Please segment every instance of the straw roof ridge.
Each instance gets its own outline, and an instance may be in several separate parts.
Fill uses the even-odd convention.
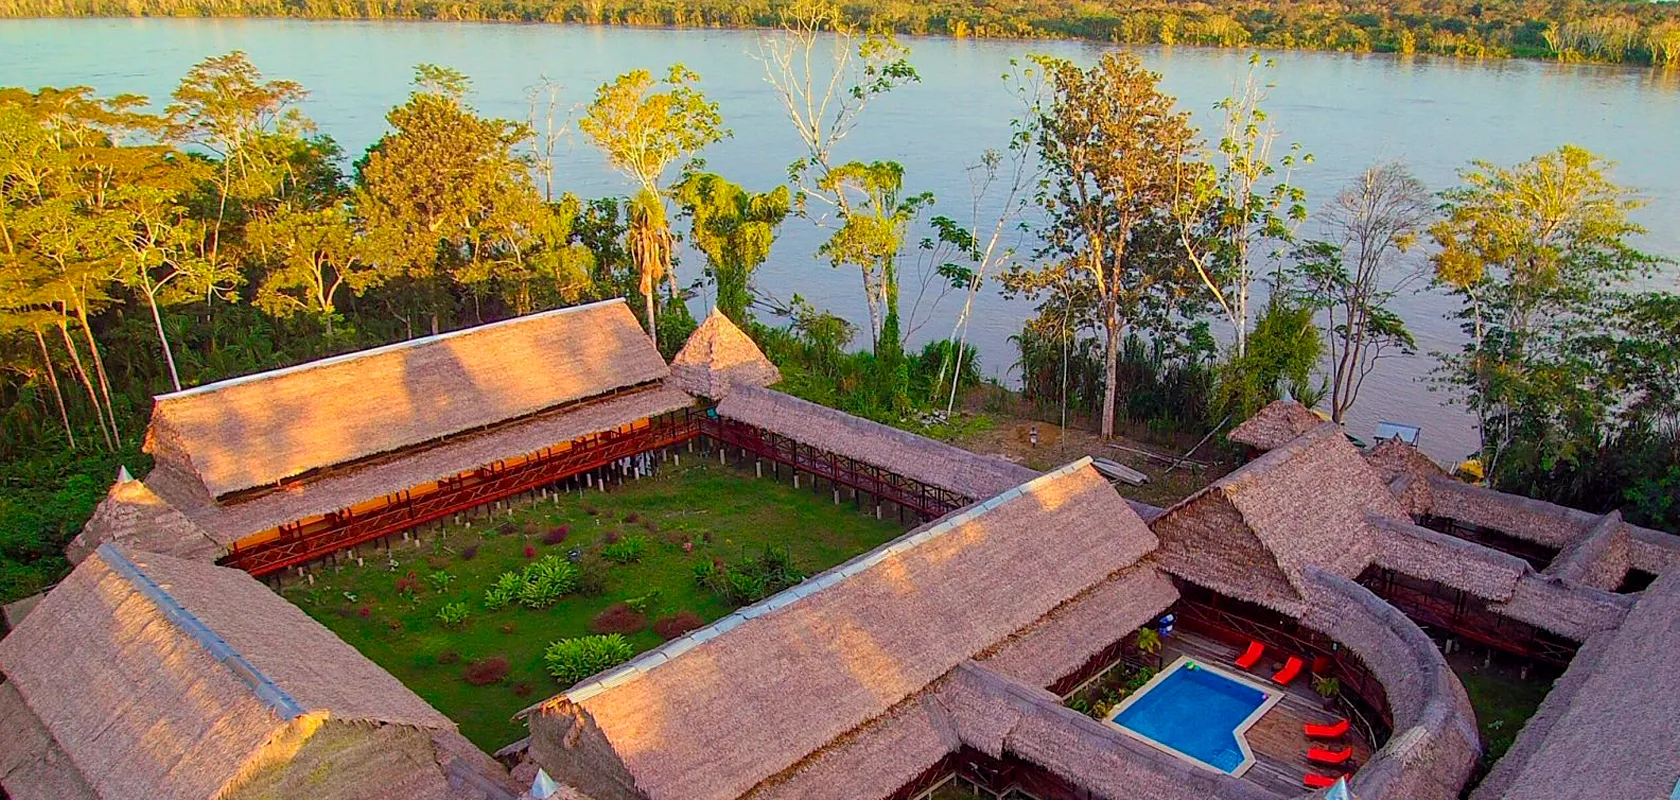
[[[666,647],[624,669],[608,673],[541,704],[530,714],[533,756],[545,764],[575,764],[578,754],[597,753],[601,767],[627,777],[619,784],[653,800],[714,800],[737,797],[930,685],[953,667],[1038,619],[1057,605],[1148,553],[1153,544],[1142,526],[1115,526],[1131,510],[1088,462],[1081,461],[941,521]],[[788,697],[801,697],[803,713],[784,714]]]
[[[1554,576],[1528,571],[1518,582],[1510,599],[1502,602],[1489,602],[1488,609],[1496,613],[1534,625],[1557,635],[1579,642],[1585,642],[1592,634],[1618,627],[1637,599],[1633,597],[1562,580]]]
[[[1148,559],[1123,569],[1054,608],[1038,620],[975,656],[986,668],[1033,686],[1048,687],[1085,665],[1093,657],[1164,611],[1179,599],[1179,591]]]
[[[546,412],[484,430],[458,435],[434,446],[364,462],[352,468],[330,471],[284,489],[232,503],[179,501],[184,514],[208,533],[219,546],[292,522],[352,507],[361,502],[477,469],[504,459],[534,456],[551,447],[692,405],[692,397],[674,387],[656,386]],[[165,499],[173,498],[173,484],[155,487]],[[153,484],[160,471],[155,468],[146,481]]]
[[[855,416],[779,392],[751,386],[737,385],[717,407],[718,415],[766,429],[818,449],[857,460],[972,499],[984,499],[1024,483],[1037,475],[1034,471],[1003,460],[973,453],[955,446]]]
[[[1364,453],[1366,459],[1386,482],[1400,475],[1409,475],[1425,480],[1432,477],[1450,477],[1449,472],[1414,445],[1406,442],[1398,437],[1391,437],[1381,441]]]
[[[878,717],[846,733],[790,767],[765,780],[742,796],[744,800],[855,800],[862,797],[888,797],[962,746],[953,722],[930,688],[907,698]]]
[[[221,551],[221,547],[208,532],[142,481],[119,477],[98,505],[89,520],[66,547],[66,558],[73,564],[79,563],[103,543],[120,543],[144,551],[161,553],[191,560],[213,560]]]
[[[1160,542],[1157,560],[1162,570],[1202,587],[1233,597],[1258,604],[1288,616],[1298,618],[1304,611],[1303,601],[1278,562],[1277,557],[1247,525],[1230,498],[1219,492],[1203,490],[1169,508],[1148,523]]]
[[[222,497],[279,483],[289,478],[413,446],[668,377],[669,369],[621,299],[526,316],[225,381],[157,398],[145,448],[182,475],[201,483],[209,496]]]
[[[290,721],[304,714],[304,710],[292,696],[254,666],[246,658],[177,601],[170,593],[144,573],[139,566],[125,556],[113,545],[104,544],[95,551],[114,572],[130,582],[139,593],[154,603],[163,616],[183,633],[204,648],[209,655],[228,669],[230,673],[247,685],[260,701],[283,720]]]
[[[1613,510],[1600,518],[1598,522],[1583,535],[1566,545],[1546,568],[1545,573],[1558,578],[1604,589],[1613,589],[1621,583],[1629,568],[1627,541],[1621,513]]]
[[[1432,640],[1400,611],[1348,578],[1314,568],[1306,573],[1312,588],[1312,604],[1302,623],[1328,635],[1357,655],[1385,688],[1394,722],[1392,738],[1355,774],[1350,787],[1363,800],[1455,800],[1482,753],[1474,715],[1463,687]]]
[[[734,383],[764,387],[780,382],[781,376],[775,365],[766,358],[761,348],[715,306],[707,318],[690,336],[671,362],[671,372],[676,383],[691,394],[716,399],[726,397]]]
[[[1633,567],[1658,576],[1672,568],[1680,566],[1680,536],[1623,522],[1623,529],[1626,535],[1629,561]]]
[[[1291,400],[1278,400],[1270,403],[1232,429],[1227,435],[1228,440],[1264,451],[1279,447],[1326,422],[1301,403]]]
[[[1680,654],[1680,572],[1661,575],[1640,597],[1618,630],[1595,633],[1586,643],[1521,732],[1511,750],[1476,791],[1472,800],[1562,800],[1583,797],[1668,797],[1680,779],[1680,758],[1675,758],[1674,743],[1680,740],[1680,672],[1671,667]]]
[[[1598,515],[1548,502],[1465,483],[1446,476],[1435,476],[1428,479],[1432,501],[1430,514],[1492,529],[1516,538],[1539,543],[1560,549],[1587,533],[1600,519]]]
[[[1486,600],[1510,600],[1521,576],[1531,571],[1529,564],[1521,558],[1405,521],[1374,515],[1370,516],[1373,527],[1379,532],[1379,546],[1375,559],[1376,565],[1408,575],[1459,589]]]

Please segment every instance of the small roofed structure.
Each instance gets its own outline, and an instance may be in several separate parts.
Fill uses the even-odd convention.
[[[102,545],[51,592],[0,646],[0,786],[15,800],[135,799],[190,800],[302,797],[316,799],[509,800],[519,794],[500,767],[459,736],[453,723],[323,627],[242,571]]]
[[[118,543],[140,550],[200,561],[211,561],[221,553],[221,547],[211,534],[154,492],[149,486],[129,475],[125,468],[84,527],[67,547],[67,556],[71,563],[79,563],[101,543]]]
[[[665,378],[669,370],[621,299],[535,314],[203,386],[158,397],[145,443],[159,470],[171,471],[196,494],[215,498],[281,483],[320,469],[342,465]]]
[[[1231,430],[1227,437],[1230,441],[1245,445],[1260,451],[1267,451],[1283,445],[1318,426],[1326,421],[1298,402],[1291,400],[1278,400],[1270,403]]]
[[[901,745],[920,755],[909,761],[890,759],[895,780],[906,780],[954,747],[911,703],[943,674],[1032,625],[1062,604],[1143,558],[1157,543],[1147,527],[1086,460],[1053,472],[923,528],[545,701],[529,711],[532,755],[544,768],[598,800],[718,800],[743,796],[803,796],[770,789],[802,772],[801,765],[840,744],[872,750]],[[879,730],[865,725],[884,715],[908,726]],[[1171,601],[1150,582],[1135,584],[1150,597]],[[829,796],[843,796],[847,787],[818,781]],[[835,758],[830,763],[856,764],[855,758]]]
[[[759,347],[734,322],[715,307],[672,360],[670,368],[674,380],[679,387],[696,396],[720,400],[726,397],[734,384],[767,387],[782,380],[779,371],[765,356]]]

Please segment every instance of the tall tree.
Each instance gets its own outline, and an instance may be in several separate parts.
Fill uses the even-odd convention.
[[[1460,299],[1459,319],[1469,342],[1457,353],[1443,354],[1439,379],[1454,390],[1479,421],[1482,437],[1480,456],[1488,479],[1497,485],[1530,469],[1577,462],[1596,443],[1618,400],[1596,376],[1597,346],[1614,322],[1628,280],[1647,271],[1656,260],[1630,247],[1629,238],[1644,231],[1627,217],[1642,201],[1609,178],[1610,163],[1579,147],[1565,146],[1509,168],[1478,161],[1460,173],[1460,185],[1443,193],[1445,217],[1430,230],[1440,249],[1434,258],[1436,280]]]
[[[1406,269],[1401,258],[1413,248],[1434,214],[1430,195],[1402,161],[1375,163],[1347,185],[1320,213],[1323,237],[1306,243],[1296,251],[1296,278],[1308,304],[1324,313],[1330,376],[1329,409],[1332,420],[1340,424],[1355,402],[1364,382],[1384,355],[1415,352],[1415,342],[1403,319],[1387,304],[1424,272],[1421,268]]]
[[[688,175],[674,187],[676,199],[691,223],[690,240],[706,257],[709,271],[716,285],[716,304],[719,310],[738,324],[745,324],[749,318],[749,307],[753,301],[752,273],[767,260],[778,229],[791,211],[789,190],[783,185],[764,193],[752,193],[714,173]]]
[[[657,245],[672,238],[665,208],[665,174],[673,163],[692,157],[703,148],[731,134],[723,126],[718,107],[695,86],[700,77],[679,63],[672,66],[664,79],[656,81],[646,70],[634,70],[600,87],[579,125],[612,166],[630,179],[637,189],[633,204],[641,206],[641,232],[632,251],[640,271],[649,336],[657,341],[656,285],[662,276],[671,275],[670,248]],[[649,204],[659,205],[657,215]],[[632,213],[632,228],[638,224]]]
[[[526,241],[524,233],[546,224],[549,212],[532,183],[530,158],[517,150],[531,133],[523,123],[479,116],[464,99],[470,83],[460,72],[424,63],[416,68],[415,92],[386,116],[393,130],[380,139],[357,165],[357,184],[351,206],[367,228],[367,258],[393,281],[400,278],[411,308],[430,317],[432,331],[437,332],[440,317],[451,302],[448,280],[460,281],[478,294],[490,289],[492,266]]]
[[[876,354],[902,350],[898,309],[899,292],[898,259],[910,226],[919,213],[934,201],[930,191],[907,196],[903,194],[904,169],[898,162],[847,162],[828,171],[820,185],[824,191],[846,198],[842,223],[819,248],[819,255],[828,257],[834,267],[851,265],[859,269],[871,319],[871,333]]]
[[[1307,214],[1304,190],[1288,182],[1295,166],[1313,160],[1293,143],[1283,155],[1273,154],[1278,132],[1263,106],[1272,86],[1261,81],[1261,71],[1276,64],[1256,54],[1249,59],[1250,69],[1236,85],[1233,94],[1215,105],[1223,116],[1223,126],[1213,159],[1183,169],[1184,193],[1173,209],[1178,219],[1181,242],[1200,279],[1232,328],[1235,357],[1241,357],[1246,350],[1255,284],[1261,275],[1255,251],[1269,243],[1287,244]],[[1266,255],[1275,258],[1280,254],[1270,250]]]
[[[366,245],[343,204],[316,210],[298,209],[283,204],[272,216],[251,223],[245,235],[266,268],[252,301],[258,308],[275,317],[286,318],[300,313],[317,319],[330,339],[334,333],[340,294],[346,290],[358,296],[388,277],[365,257]]]
[[[1180,176],[1198,144],[1187,112],[1177,111],[1173,98],[1159,91],[1159,75],[1145,69],[1135,55],[1119,52],[1106,54],[1090,70],[1082,70],[1068,60],[1035,57],[1053,87],[1040,123],[1040,142],[1050,179],[1040,199],[1046,215],[1041,254],[1049,263],[1038,270],[1014,270],[1011,281],[1016,289],[1033,293],[1051,273],[1066,270],[1090,287],[1085,295],[1098,303],[1096,317],[1104,333],[1104,396],[1099,430],[1104,437],[1113,435],[1118,386],[1117,369],[1121,340],[1149,272],[1142,268],[1143,259],[1128,258],[1128,246],[1137,232],[1165,218],[1170,209],[1184,201]]]

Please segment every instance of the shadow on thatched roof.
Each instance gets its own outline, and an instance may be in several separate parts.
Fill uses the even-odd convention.
[[[159,462],[202,486],[202,492],[212,498],[272,484],[315,470],[352,462],[528,415],[571,402],[666,378],[669,369],[621,299],[537,314],[405,342],[158,396],[145,446]]]
[[[367,796],[398,786],[407,798],[473,797],[451,791],[446,769],[463,758],[461,751],[441,752],[435,738],[457,737],[453,723],[313,620],[243,572],[105,545],[87,558],[0,645],[0,669],[7,677],[0,704],[0,783],[17,798],[34,798],[42,788],[85,784],[88,797],[210,798],[239,786],[282,788],[313,780],[323,785],[313,796],[328,798]],[[493,771],[482,776],[494,785],[499,776]]]
[[[985,499],[1032,479],[1038,472],[995,458],[979,455],[954,446],[835,410],[772,390],[738,385],[716,408],[719,415],[777,433],[817,449],[842,455],[975,500]]]
[[[1326,421],[1299,403],[1291,400],[1278,400],[1270,403],[1231,430],[1226,436],[1230,441],[1264,451],[1276,448],[1317,427]]]
[[[1662,576],[1642,594],[1619,628],[1591,637],[1521,731],[1513,747],[1475,791],[1471,800],[1567,800],[1575,798],[1669,798],[1680,778],[1676,748],[1680,746],[1680,671],[1674,668],[1680,652],[1680,573]]]
[[[694,395],[719,400],[727,396],[733,383],[765,388],[780,381],[781,375],[756,344],[715,306],[707,319],[699,326],[672,360],[671,369],[673,379],[680,388]]]
[[[937,521],[895,541],[582,684],[531,709],[532,755],[552,773],[565,776],[586,793],[616,796],[628,785],[653,800],[735,798],[919,692],[953,667],[1039,620],[1051,610],[1141,558],[1156,546],[1147,528],[1085,459]]]

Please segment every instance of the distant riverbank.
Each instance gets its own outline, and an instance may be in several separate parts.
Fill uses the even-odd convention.
[[[844,5],[849,24],[906,35],[998,39],[1070,39],[1132,44],[1430,54],[1474,58],[1523,58],[1639,64],[1671,68],[1680,63],[1680,4],[1606,0],[1565,6],[1515,1],[1443,0],[1413,14],[1378,0],[1350,0],[1331,13],[1321,4],[1288,0],[1217,0],[1191,5],[1155,0],[1097,8],[1071,0],[933,0],[911,4],[877,0],[855,0]],[[201,18],[220,17],[581,24],[614,27],[704,29],[765,29],[779,26],[787,4],[768,0],[387,0],[140,0],[0,0],[0,18],[115,17]]]

